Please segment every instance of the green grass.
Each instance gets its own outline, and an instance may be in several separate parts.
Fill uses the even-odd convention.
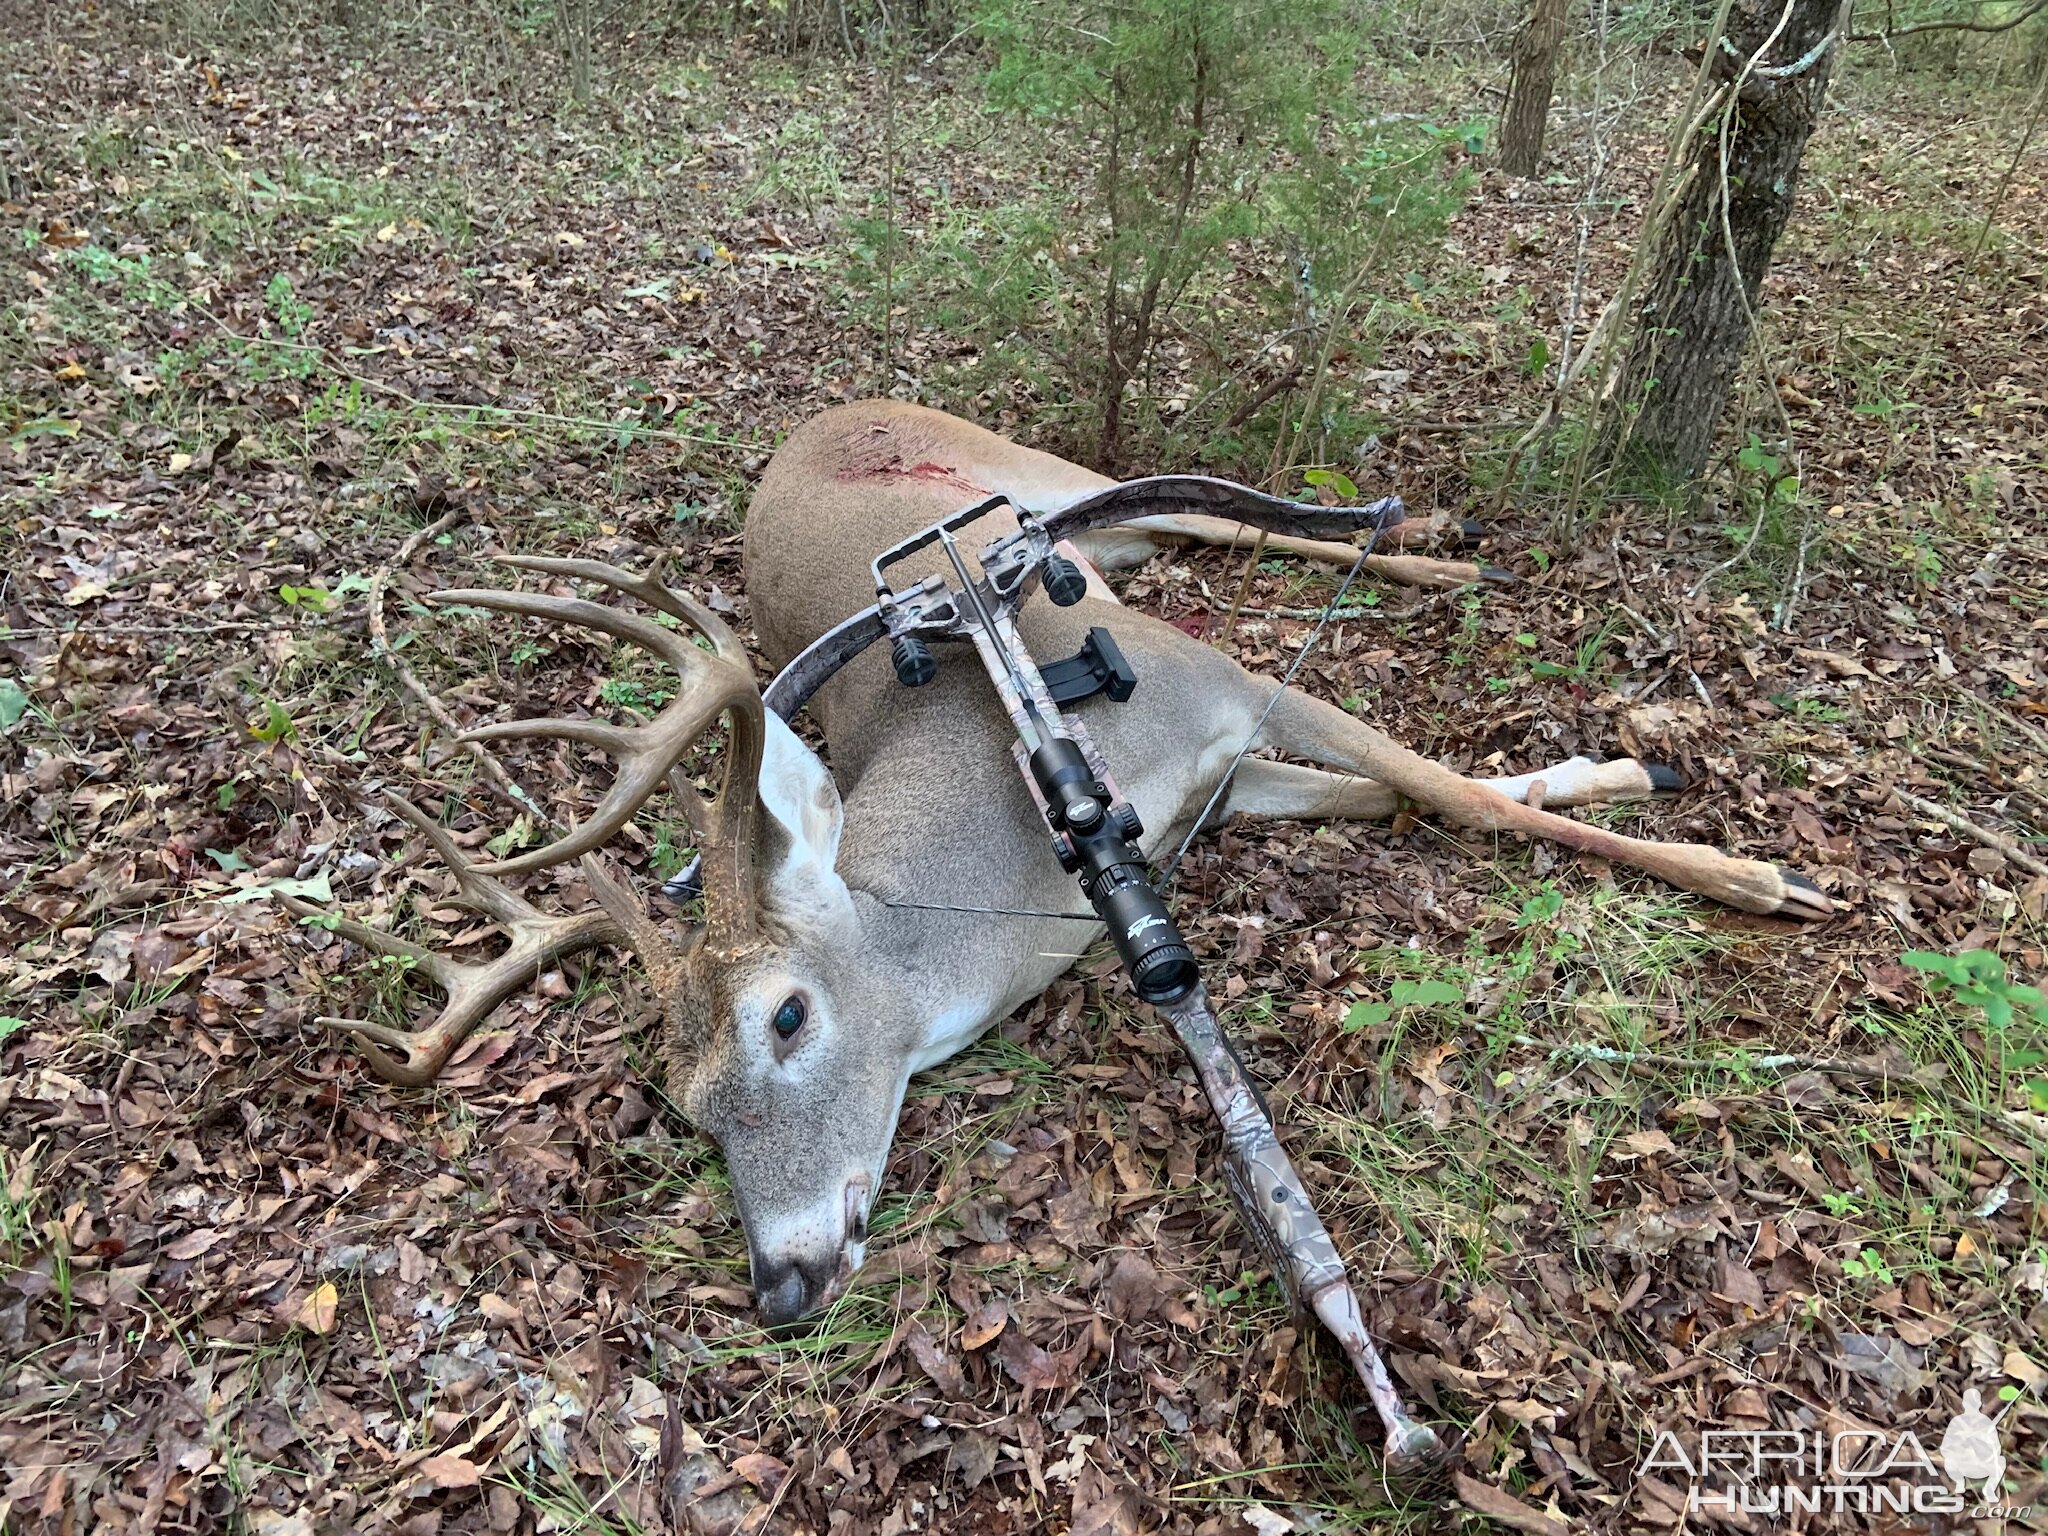
[[[15,1153],[0,1147],[0,1250],[10,1268],[20,1265],[28,1254],[40,1246],[39,1213],[43,1199],[38,1177],[40,1143],[35,1143]]]

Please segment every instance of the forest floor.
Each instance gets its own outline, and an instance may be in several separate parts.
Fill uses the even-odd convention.
[[[1480,845],[1434,824],[1231,827],[1205,839],[1177,898],[1408,1391],[1462,1439],[1461,1482],[1390,1488],[1342,1364],[1288,1313],[1218,1190],[1210,1126],[1171,1044],[1096,962],[911,1089],[864,1278],[814,1331],[769,1338],[751,1320],[744,1250],[714,1149],[659,1106],[642,984],[600,960],[510,1003],[433,1089],[390,1090],[315,1015],[410,1008],[390,971],[263,897],[284,881],[386,920],[412,895],[444,941],[481,943],[378,796],[441,797],[464,843],[520,833],[369,652],[368,590],[410,532],[459,514],[392,582],[385,609],[411,665],[459,717],[645,702],[654,675],[593,645],[436,618],[417,594],[489,577],[492,550],[677,557],[677,575],[748,626],[738,538],[748,486],[781,432],[828,403],[874,392],[888,362],[840,286],[841,222],[880,173],[876,77],[705,42],[577,110],[510,78],[352,62],[310,35],[267,51],[174,50],[89,30],[0,44],[14,126],[0,387],[0,1529],[26,1531],[649,1531],[737,1522],[754,1531],[1668,1530],[1687,1523],[1683,1469],[1642,1466],[1662,1429],[1913,1430],[1932,1452],[1967,1386],[2002,1404],[2008,1502],[2048,1508],[2048,1244],[2034,1032],[1928,990],[1904,952],[1995,950],[2018,982],[2042,977],[2048,879],[1904,805],[1903,789],[2048,854],[2048,151],[2019,167],[1981,261],[1971,252],[2017,138],[2015,101],[1849,78],[1820,137],[1768,298],[1775,373],[1804,461],[1797,501],[1759,499],[1770,470],[1749,455],[1747,500],[1718,510],[1573,506],[1554,468],[1494,506],[1507,446],[1542,404],[1529,344],[1557,332],[1585,222],[1587,316],[1619,280],[1647,173],[1617,169],[1589,204],[1576,114],[1559,112],[1556,174],[1523,184],[1486,169],[1359,380],[1387,425],[1343,466],[1367,493],[1489,518],[1484,556],[1525,579],[1485,594],[1388,592],[1334,629],[1301,681],[1464,770],[1519,772],[1579,751],[1630,752],[1683,770],[1682,797],[1598,814],[1616,825],[1783,861],[1818,878],[1840,913],[1813,928],[1732,913],[1542,847]],[[1165,558],[1123,581],[1123,596],[1278,671],[1331,575],[1269,560],[1229,641],[1218,633],[1243,557]],[[908,218],[1005,174],[953,59],[912,80]],[[505,759],[564,821],[589,804],[591,766],[531,746]],[[909,316],[894,366],[903,393],[948,340]],[[1483,115],[1474,82],[1417,76],[1389,88]],[[676,849],[653,818],[619,852],[652,883]],[[1028,412],[994,409],[989,423],[1045,444]],[[1618,165],[1655,163],[1653,119]]]

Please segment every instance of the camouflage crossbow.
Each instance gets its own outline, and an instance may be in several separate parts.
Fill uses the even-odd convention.
[[[1072,874],[1108,933],[1139,997],[1165,1016],[1190,1059],[1222,1128],[1225,1181],[1241,1214],[1296,1307],[1313,1312],[1344,1348],[1385,1426],[1388,1465],[1408,1470],[1439,1457],[1443,1448],[1436,1432],[1407,1413],[1368,1331],[1345,1265],[1277,1136],[1270,1111],[1219,1023],[1194,959],[1137,848],[1144,827],[1081,723],[1061,706],[1102,691],[1120,703],[1137,682],[1106,630],[1094,629],[1080,654],[1041,668],[1026,649],[1014,621],[1019,606],[1037,586],[1058,606],[1072,606],[1087,592],[1083,572],[1060,551],[1061,541],[1084,531],[1166,511],[1209,513],[1277,533],[1326,538],[1364,528],[1371,534],[1350,574],[1355,577],[1381,531],[1404,519],[1398,497],[1347,510],[1305,506],[1205,476],[1159,476],[1123,482],[1049,513],[1034,516],[1000,493],[977,502],[889,548],[872,562],[877,601],[822,636],[787,665],[764,692],[765,704],[790,720],[833,673],[877,641],[890,640],[895,676],[904,687],[921,687],[937,674],[934,643],[971,643],[1018,734],[1013,749],[1024,783],[1047,823],[1053,856]],[[971,568],[955,535],[999,508],[1015,513],[1019,527],[985,545]],[[889,568],[936,543],[950,568],[903,587],[891,585]],[[1234,762],[1189,837],[1221,800]]]

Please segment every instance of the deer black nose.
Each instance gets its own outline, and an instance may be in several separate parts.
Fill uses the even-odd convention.
[[[754,1270],[757,1307],[764,1325],[778,1327],[798,1321],[818,1309],[836,1273],[836,1259],[829,1264],[807,1265],[803,1260],[757,1261]]]

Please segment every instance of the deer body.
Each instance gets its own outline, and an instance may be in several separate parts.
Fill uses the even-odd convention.
[[[502,723],[476,735],[551,734],[603,747],[625,765],[600,811],[559,843],[496,868],[511,873],[585,853],[584,871],[610,922],[593,919],[583,943],[626,935],[662,1000],[669,1094],[722,1147],[747,1237],[759,1307],[768,1322],[789,1322],[838,1295],[863,1257],[867,1220],[910,1076],[949,1057],[1052,982],[1102,931],[1096,922],[931,909],[965,906],[1063,914],[1088,910],[1018,777],[1011,725],[974,656],[956,648],[927,687],[905,690],[876,646],[835,673],[813,699],[831,769],[760,702],[736,641],[696,603],[647,579],[584,561],[518,561],[556,576],[598,580],[681,617],[713,641],[716,662],[678,637],[586,601],[471,590],[448,599],[595,627],[661,650],[684,674],[684,688],[655,724],[629,731],[590,722]],[[1247,759],[1232,782],[1227,812],[1288,817],[1383,816],[1405,799],[1475,830],[1535,834],[1625,864],[1752,911],[1818,917],[1828,900],[1799,876],[1701,846],[1634,840],[1539,808],[1645,796],[1672,781],[1631,761],[1573,762],[1488,786],[1412,754],[1344,711],[1247,672],[1209,645],[1119,603],[1092,574],[1089,597],[1069,609],[1028,601],[1017,614],[1025,644],[1042,663],[1074,652],[1092,625],[1109,629],[1140,680],[1129,702],[1087,701],[1075,709],[1144,822],[1148,855],[1179,841],[1266,713],[1257,744],[1322,766]],[[745,578],[763,651],[777,668],[874,597],[868,562],[884,548],[997,491],[1028,510],[1052,509],[1110,482],[932,410],[882,401],[831,410],[795,431],[770,462],[747,516]],[[726,782],[712,803],[684,794],[705,854],[707,926],[678,948],[587,853],[637,809],[718,713],[732,721]],[[1107,567],[1139,562],[1165,538],[1232,539],[1238,525],[1172,515],[1085,534],[1072,553]],[[453,1043],[351,1023],[358,1035],[411,1052],[405,1075],[431,1076]],[[474,903],[511,911],[489,871],[455,865]],[[1349,562],[1349,548],[1273,538],[1270,546]],[[975,528],[984,540],[1015,527],[1000,513]],[[351,923],[342,932],[374,944],[377,936]]]

